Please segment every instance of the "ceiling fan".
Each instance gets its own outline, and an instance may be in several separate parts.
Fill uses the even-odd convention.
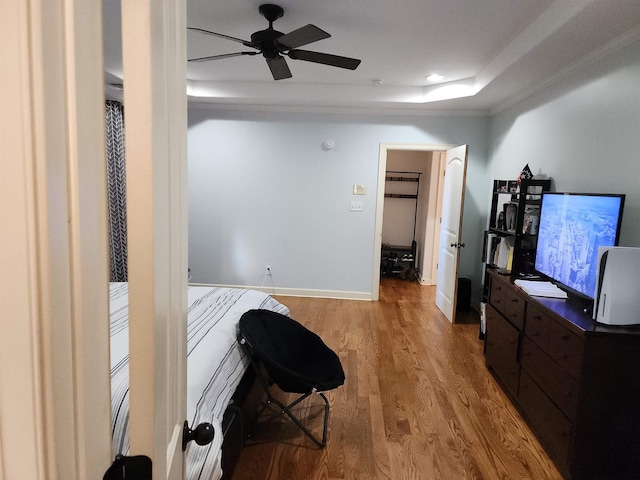
[[[295,60],[300,60],[353,70],[357,68],[362,60],[318,52],[297,49],[300,47],[330,37],[330,34],[311,24],[306,25],[287,34],[276,31],[273,27],[273,22],[284,15],[284,10],[279,6],[271,4],[264,4],[259,7],[259,11],[269,23],[269,28],[252,33],[250,41],[198,28],[188,27],[189,30],[230,40],[240,43],[258,51],[245,51],[233,53],[201,57],[188,60],[192,62],[202,62],[246,55],[254,56],[261,53],[265,59],[275,80],[291,78],[292,74],[283,55]]]

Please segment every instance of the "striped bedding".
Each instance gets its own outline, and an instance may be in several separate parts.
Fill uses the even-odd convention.
[[[187,352],[187,419],[191,427],[203,422],[209,422],[214,426],[215,436],[212,443],[203,447],[191,442],[186,450],[186,479],[191,480],[215,480],[221,477],[222,416],[239,382],[249,364],[236,340],[236,329],[240,316],[249,309],[257,308],[266,309],[289,315],[289,309],[264,293],[252,290],[198,286],[189,286],[188,299]],[[128,283],[110,283],[111,378],[112,390],[112,428],[114,453],[127,454],[129,449],[128,413],[129,406],[128,335]]]

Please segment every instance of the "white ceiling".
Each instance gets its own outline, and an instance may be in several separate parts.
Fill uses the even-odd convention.
[[[362,59],[361,65],[354,71],[287,59],[294,78],[274,81],[264,59],[259,55],[188,64],[188,89],[190,100],[239,107],[291,109],[402,111],[406,112],[459,111],[471,114],[488,114],[497,112],[640,36],[640,0],[319,0],[303,2],[294,0],[271,0],[284,8],[284,16],[273,24],[276,30],[287,33],[311,22],[333,36],[301,48]],[[267,28],[268,22],[257,12],[262,0],[187,0],[187,25],[247,40],[253,32]],[[118,83],[122,77],[118,0],[104,0],[105,30],[105,67],[108,83]],[[239,43],[188,31],[188,58],[248,50]],[[424,77],[435,72],[447,76],[443,82],[432,84]],[[375,86],[375,80],[383,80],[383,85]]]

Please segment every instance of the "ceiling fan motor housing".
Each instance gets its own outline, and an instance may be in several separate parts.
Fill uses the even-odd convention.
[[[276,39],[284,35],[284,34],[273,29],[269,27],[269,29],[258,31],[251,35],[251,45],[260,50],[265,58],[274,58],[278,56],[280,52],[275,43]]]

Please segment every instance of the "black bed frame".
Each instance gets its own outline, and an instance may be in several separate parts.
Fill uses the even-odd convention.
[[[258,380],[254,369],[250,368],[245,373],[232,397],[230,404],[224,412],[222,426],[223,435],[222,454],[222,465],[223,473],[222,480],[231,480],[236,465],[239,459],[242,449],[255,421],[261,405],[264,392]]]

